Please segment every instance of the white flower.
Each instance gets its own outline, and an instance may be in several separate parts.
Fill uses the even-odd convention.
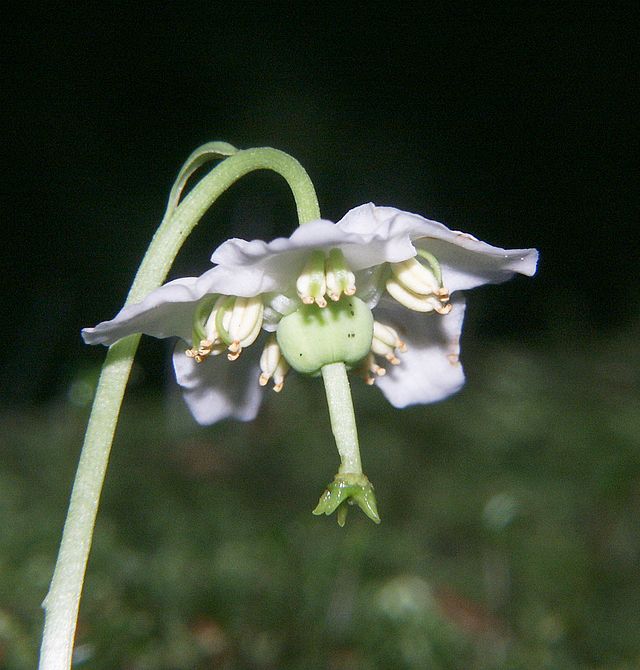
[[[273,337],[265,341],[265,348],[251,345],[265,332],[276,332],[281,321],[304,306],[327,313],[326,307],[352,297],[359,299],[373,312],[374,322],[369,354],[364,356],[362,368],[366,381],[376,383],[394,407],[437,401],[457,391],[465,380],[458,357],[464,307],[460,291],[488,283],[500,283],[515,274],[534,275],[538,253],[532,249],[506,250],[488,245],[464,233],[451,231],[442,224],[392,208],[365,204],[350,211],[336,224],[322,219],[298,227],[289,238],[279,238],[269,242],[232,239],[223,243],[211,256],[215,267],[200,276],[173,280],[148,295],[141,303],[123,308],[114,319],[81,331],[86,344],[110,344],[127,335],[139,332],[162,338],[176,336],[189,343],[177,345],[173,358],[176,376],[196,421],[207,425],[228,417],[249,421],[258,413],[263,386],[273,377],[275,390],[281,390],[288,364]]]

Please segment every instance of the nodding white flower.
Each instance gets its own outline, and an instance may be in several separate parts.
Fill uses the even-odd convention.
[[[181,339],[173,355],[174,368],[189,408],[198,422],[207,425],[228,417],[251,421],[258,412],[264,386],[271,380],[276,391],[281,390],[288,368],[315,375],[324,363],[342,361],[361,372],[367,383],[375,383],[394,407],[439,401],[459,389],[465,380],[459,358],[459,343],[465,306],[460,291],[489,283],[500,283],[516,273],[534,275],[538,256],[536,249],[507,250],[491,246],[465,233],[452,231],[440,223],[392,208],[365,204],[349,211],[337,224],[322,219],[299,226],[290,237],[270,241],[230,239],[217,248],[210,259],[216,266],[198,277],[176,279],[151,292],[141,303],[124,307],[114,319],[81,331],[86,344],[110,344],[127,335],[139,332],[161,338],[176,336]],[[299,331],[308,320],[332,329],[329,340]]]

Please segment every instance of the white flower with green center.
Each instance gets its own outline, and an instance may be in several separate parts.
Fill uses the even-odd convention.
[[[194,417],[204,425],[229,417],[250,421],[257,413],[265,385],[281,392],[288,371],[323,378],[332,430],[340,458],[339,471],[322,496],[313,514],[337,514],[338,524],[344,525],[349,504],[358,506],[376,523],[380,522],[374,491],[362,468],[347,370],[378,386],[395,407],[437,401],[455,392],[464,382],[458,351],[464,308],[460,291],[479,285],[504,281],[516,273],[533,275],[538,253],[531,249],[508,251],[490,246],[420,216],[369,204],[353,209],[337,225],[321,219],[317,196],[308,174],[292,156],[267,146],[240,150],[225,142],[213,141],[198,147],[183,165],[170,192],[165,214],[138,268],[122,310],[114,319],[82,331],[87,344],[110,344],[96,390],[71,495],[55,569],[45,601],[45,619],[39,670],[69,670],[79,605],[99,501],[122,401],[141,333],[159,337],[180,337],[174,356],[175,374]],[[162,285],[184,241],[216,199],[245,174],[266,168],[285,178],[295,201],[299,228],[288,238],[266,242],[231,239],[219,247],[211,257],[216,266],[199,277],[188,277]],[[184,187],[198,169],[213,160],[217,164],[183,197]]]
[[[367,383],[376,384],[394,407],[438,401],[457,391],[465,381],[458,354],[464,307],[460,291],[488,283],[500,283],[515,274],[534,275],[538,253],[532,249],[503,250],[414,214],[368,204],[352,209],[336,224],[322,219],[299,226],[290,237],[269,241],[230,239],[211,255],[215,267],[198,277],[179,278],[150,293],[142,302],[125,307],[114,319],[83,330],[84,342],[110,344],[127,335],[140,332],[157,337],[180,337],[173,359],[176,376],[190,410],[200,424],[211,424],[228,417],[248,421],[257,415],[264,387],[272,380],[274,391],[281,391],[289,368],[306,375],[322,375],[326,385],[329,367],[337,363],[359,373]],[[354,500],[377,522],[374,499],[357,457],[338,446],[343,464],[336,481],[324,495],[316,511],[330,513],[347,498]]]

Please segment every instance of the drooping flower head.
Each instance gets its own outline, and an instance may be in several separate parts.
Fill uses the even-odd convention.
[[[335,334],[327,343],[315,333],[307,339],[307,351],[287,355],[282,346],[296,313],[300,322],[304,310],[321,315],[326,308],[331,322],[339,321],[348,301],[373,316],[370,336],[363,325],[365,344],[354,347],[350,362],[368,383],[375,383],[395,407],[438,401],[457,391],[465,380],[459,360],[459,340],[465,306],[460,291],[488,283],[500,283],[515,274],[534,275],[538,253],[531,249],[506,250],[488,245],[467,234],[449,230],[442,224],[397,209],[366,204],[351,210],[336,224],[321,219],[298,227],[290,237],[270,241],[230,239],[215,250],[211,259],[215,266],[200,276],[172,280],[146,297],[141,303],[124,308],[114,319],[83,330],[84,342],[110,344],[129,334],[140,332],[161,338],[175,336],[181,339],[174,354],[174,368],[186,401],[198,423],[210,424],[227,417],[251,421],[259,410],[263,387],[271,380],[276,391],[281,391],[289,367],[311,374],[318,373],[326,352],[321,351],[315,362],[313,350],[335,347]],[[341,348],[335,356],[345,356]]]
[[[314,515],[336,513],[338,523],[344,526],[349,506],[357,505],[373,522],[380,523],[374,489],[362,469],[355,417],[347,371],[358,372],[368,384],[376,384],[395,407],[440,400],[456,391],[464,382],[458,351],[464,308],[461,291],[485,283],[502,282],[517,272],[531,276],[535,271],[538,253],[533,249],[507,250],[494,247],[420,216],[369,204],[350,211],[336,224],[321,219],[316,192],[305,169],[288,154],[268,147],[239,150],[225,142],[214,141],[197,148],[184,163],[172,188],[164,216],[136,274],[125,306],[114,319],[83,330],[85,342],[109,344],[135,333],[180,338],[173,357],[176,376],[193,415],[200,423],[210,424],[229,416],[248,421],[257,414],[265,385],[281,391],[289,370],[323,379],[333,434],[341,461],[338,470],[313,511]],[[41,667],[70,667],[75,626],[92,533],[115,425],[138,340],[135,336],[109,351],[97,388],[51,587],[45,601],[46,620],[41,653]],[[212,254],[213,268],[199,277],[182,278],[160,286],[183,241],[217,197],[242,176],[257,169],[272,169],[287,181],[294,197],[300,227],[288,238],[269,242],[229,239]],[[181,200],[185,184],[199,167],[212,160],[220,162]]]
[[[173,280],[149,294],[142,302],[125,307],[114,319],[83,330],[85,342],[110,344],[127,335],[140,332],[157,337],[180,337],[173,356],[175,374],[190,410],[200,424],[211,424],[228,417],[246,421],[256,417],[265,387],[271,382],[279,393],[291,368],[301,374],[323,375],[333,432],[341,459],[340,471],[321,497],[314,514],[337,513],[338,523],[344,525],[348,504],[357,504],[376,524],[379,520],[373,488],[362,471],[356,430],[345,367],[359,373],[368,384],[376,384],[392,405],[398,408],[441,400],[459,389],[465,380],[458,355],[465,303],[460,291],[484,284],[504,282],[515,273],[534,275],[538,253],[532,249],[503,250],[414,214],[368,204],[352,209],[337,224],[321,219],[299,226],[290,237],[270,241],[230,239],[215,250],[211,259],[215,266],[200,276]]]

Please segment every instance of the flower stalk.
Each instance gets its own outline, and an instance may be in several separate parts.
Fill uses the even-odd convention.
[[[327,399],[332,430],[341,461],[338,473],[323,493],[313,513],[329,515],[336,511],[338,523],[342,528],[345,524],[349,505],[358,505],[367,516],[376,523],[380,523],[374,491],[372,486],[362,470],[359,448],[357,430],[346,367],[344,363],[338,362],[324,365],[321,370]]]
[[[101,492],[120,409],[140,335],[135,333],[111,345],[105,360],[96,392],[74,483],[58,556],[49,591],[43,603],[45,618],[39,670],[67,670],[71,667],[73,644],[81,594]],[[183,167],[172,190],[164,217],[148,248],[129,292],[125,305],[137,303],[163,283],[177,254],[190,233],[213,202],[242,176],[254,170],[269,169],[279,174],[288,182],[294,197],[300,224],[319,219],[320,215],[315,189],[304,168],[288,154],[271,148],[258,148],[240,151],[226,143],[214,142],[205,145],[192,154]],[[183,189],[190,175],[207,160],[224,159],[192,189],[182,202],[178,204]]]
[[[355,416],[351,396],[349,381],[344,363],[338,362],[322,366],[321,372],[327,399],[332,430],[341,461],[338,474],[362,475],[362,469]]]

